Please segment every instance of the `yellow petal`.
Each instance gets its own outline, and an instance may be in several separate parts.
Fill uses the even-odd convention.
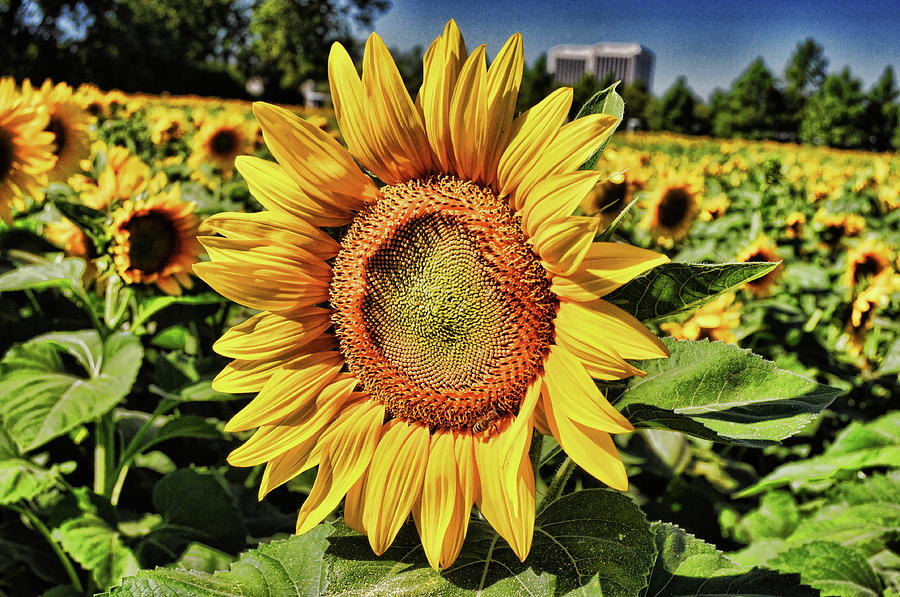
[[[592,114],[573,121],[561,127],[556,135],[524,177],[514,192],[514,204],[517,208],[537,183],[553,175],[577,170],[612,133],[619,120],[615,117],[604,114]]]
[[[296,532],[302,534],[310,530],[334,510],[351,487],[360,477],[366,469],[375,451],[385,413],[384,406],[374,401],[366,401],[346,409],[324,441],[323,451],[314,485],[299,511]]]
[[[457,479],[458,483],[453,513],[445,535],[441,551],[439,564],[440,568],[446,568],[453,564],[459,553],[466,537],[472,506],[474,502],[477,485],[477,477],[473,438],[471,434],[467,432],[453,432]]]
[[[273,459],[297,446],[305,445],[310,438],[317,437],[326,430],[333,420],[346,406],[361,399],[352,391],[358,382],[353,377],[340,377],[326,387],[313,399],[299,405],[297,409],[271,424],[261,426],[250,439],[229,454],[228,462],[234,466],[254,466]]]
[[[485,518],[509,544],[520,560],[524,561],[530,550],[533,535],[535,512],[535,490],[532,466],[526,449],[517,466],[516,485],[512,492],[508,491],[504,480],[503,462],[492,442],[475,441],[476,460],[480,485],[479,508]]]
[[[530,447],[533,427],[533,411],[540,397],[541,389],[541,379],[536,379],[528,387],[519,411],[510,426],[497,437],[497,447],[501,460],[501,467],[505,474],[506,492],[510,494],[514,493],[517,482],[517,464],[521,457],[523,452],[527,453]],[[518,506],[514,502],[512,506]],[[513,512],[514,516],[518,512]]]
[[[545,393],[552,402],[556,413],[588,427],[611,433],[619,433],[633,431],[633,425],[607,401],[579,361],[564,348],[556,345],[551,345],[544,363],[543,378],[546,386]]]
[[[486,139],[487,111],[485,87],[486,83],[486,69],[485,46],[481,45],[476,48],[465,62],[456,83],[450,107],[450,129],[456,168],[458,177],[477,182],[481,182],[482,165]]]
[[[599,225],[599,219],[590,217],[574,216],[569,216],[541,224],[536,234],[530,239],[547,270],[559,275],[567,275],[572,273],[580,266],[592,243]]]
[[[555,321],[554,342],[567,350],[578,359],[591,377],[598,380],[614,380],[623,379],[634,375],[645,376],[646,373],[626,361],[607,346],[587,344],[570,333],[565,324]]]
[[[258,492],[258,499],[262,500],[268,493],[302,473],[318,465],[321,458],[323,444],[319,441],[323,430],[321,430],[303,442],[288,450],[273,457],[266,464]]]
[[[272,154],[285,171],[304,192],[318,201],[345,209],[361,209],[366,202],[374,200],[377,195],[377,189],[371,179],[358,168],[348,152],[330,135],[319,127],[309,123],[284,108],[261,102],[254,102],[253,109],[262,129],[265,141]]]
[[[262,311],[282,312],[289,311],[323,302],[328,300],[328,280],[323,280],[280,265],[261,266],[251,263],[223,262],[202,262],[193,265],[193,272],[226,298],[250,308]]]
[[[524,229],[529,236],[535,235],[542,224],[556,220],[571,215],[579,204],[592,189],[601,175],[593,171],[577,171],[575,172],[552,176],[536,185],[524,200],[524,204],[521,214]]]
[[[309,307],[293,313],[288,317],[273,313],[262,312],[231,328],[213,345],[213,349],[221,355],[234,358],[254,359],[267,359],[283,355],[321,335],[331,324],[329,308]]]
[[[395,175],[389,155],[385,155],[373,134],[369,119],[370,108],[367,104],[366,94],[361,80],[349,55],[342,45],[336,42],[331,47],[328,64],[329,80],[335,114],[341,132],[352,155],[356,157],[362,165],[383,180],[392,179]]]
[[[366,534],[365,528],[362,521],[363,507],[363,499],[369,472],[365,471],[362,475],[347,493],[345,500],[343,515],[344,522],[351,528],[362,534]]]
[[[434,166],[430,147],[420,113],[412,101],[391,55],[381,38],[373,32],[366,42],[363,65],[363,83],[370,105],[370,125],[375,136],[380,138],[380,145],[386,149],[385,159],[390,159],[396,170],[396,175],[383,181],[387,183],[396,183],[420,177],[430,172]]]
[[[291,216],[285,213],[275,212],[241,213],[235,212],[223,212],[209,217],[202,223],[201,233],[217,233],[229,239],[240,240],[264,239],[284,245],[301,247],[322,259],[327,259],[336,255],[340,249],[339,243],[304,219]]]
[[[395,418],[386,424],[371,463],[365,490],[362,521],[369,537],[370,544],[376,555],[381,555],[389,548],[399,530],[408,517],[413,504],[419,497],[429,453],[429,430],[419,425],[411,425]]]
[[[444,539],[452,518],[457,499],[458,485],[453,434],[448,431],[437,431],[432,437],[420,500],[418,520],[421,528],[420,532],[423,548],[430,563],[433,568],[439,568]]]
[[[614,352],[625,359],[647,359],[668,357],[669,353],[664,344],[638,320],[621,309],[601,299],[581,303],[561,301],[556,320],[563,326],[568,334],[591,346],[602,346]]]
[[[606,295],[637,276],[659,265],[670,261],[668,257],[656,252],[621,243],[595,242],[590,247],[579,268],[568,277],[554,277],[551,289],[558,295],[574,301],[589,301]]]
[[[301,410],[308,402],[314,403],[322,389],[336,378],[344,363],[342,355],[338,352],[324,352],[305,355],[294,360],[275,372],[256,397],[230,420],[224,428],[229,432],[246,430],[273,422],[297,410]]]
[[[266,266],[280,266],[298,271],[328,283],[332,274],[331,267],[311,252],[303,248],[263,238],[237,240],[215,236],[201,236],[197,238],[213,262],[233,262]]]
[[[487,113],[485,150],[481,158],[483,162],[482,177],[485,183],[493,186],[497,185],[496,179],[497,164],[509,141],[519,88],[522,76],[524,63],[522,39],[521,34],[515,33],[506,43],[495,58],[487,72],[486,86],[487,96]]]
[[[623,491],[627,489],[628,481],[624,465],[609,434],[605,432],[583,426],[567,418],[557,410],[558,405],[548,395],[550,384],[546,384],[542,401],[550,430],[562,448],[573,461],[591,475],[615,489]]]
[[[558,89],[532,108],[518,116],[513,123],[510,142],[502,155],[498,165],[498,184],[501,196],[506,196],[514,192],[522,180],[537,162],[556,135],[559,128],[565,121],[572,102],[572,88],[563,87]],[[513,203],[513,207],[520,209],[522,205]]]
[[[466,51],[462,36],[455,22],[451,19],[445,27],[443,34],[430,48],[424,59],[423,83],[420,94],[423,115],[429,142],[441,171],[450,172],[453,168],[453,152],[450,129],[450,104],[458,76],[466,57]]]
[[[278,163],[251,156],[238,156],[235,161],[235,166],[247,182],[252,195],[267,209],[287,214],[306,221],[315,226],[342,226],[352,221],[353,215],[349,210],[315,200],[306,193],[289,177]]]

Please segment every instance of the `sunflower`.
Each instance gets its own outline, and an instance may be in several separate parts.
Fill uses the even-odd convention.
[[[787,237],[793,239],[802,238],[807,219],[803,213],[797,212],[792,212],[787,217],[785,221],[785,226]]]
[[[873,327],[876,313],[879,309],[889,304],[893,293],[900,287],[900,277],[892,274],[874,279],[864,291],[854,300],[850,320],[847,324],[846,329],[849,352],[857,357],[861,354],[864,346],[867,332]]]
[[[741,303],[734,303],[736,297],[734,293],[728,293],[720,296],[700,308],[690,317],[682,323],[669,322],[661,324],[660,328],[668,333],[677,340],[701,340],[705,339],[730,343],[736,343],[736,338],[734,330],[740,323]]]
[[[58,221],[46,224],[44,228],[44,236],[52,243],[63,249],[67,255],[79,257],[88,257],[91,249],[91,241],[84,233],[82,229],[67,218],[63,218]]]
[[[164,292],[171,295],[180,295],[182,287],[189,288],[193,285],[189,273],[192,265],[196,262],[199,249],[196,236],[199,221],[194,212],[194,204],[180,200],[180,190],[177,185],[166,191],[161,192],[146,199],[126,202],[114,215],[112,253],[118,273],[127,284],[155,284]]]
[[[727,212],[730,202],[727,196],[723,193],[711,198],[705,199],[702,203],[702,208],[700,214],[700,219],[707,222],[713,221],[722,217]]]
[[[170,142],[179,140],[184,136],[187,129],[187,117],[184,111],[179,108],[169,108],[165,106],[158,106],[148,112],[148,117],[150,124],[150,129],[151,141],[156,145],[165,145]]]
[[[846,238],[858,236],[865,228],[865,221],[859,214],[841,213],[836,214],[821,210],[816,215],[814,219],[821,243],[824,247],[834,250],[838,248]]]
[[[593,242],[597,219],[570,215],[601,177],[597,172],[577,170],[615,128],[616,119],[599,113],[565,124],[573,91],[564,87],[513,119],[523,65],[521,35],[512,36],[487,69],[484,45],[467,55],[459,30],[451,20],[426,53],[418,106],[409,96],[384,42],[374,33],[366,43],[361,80],[346,49],[334,43],[329,56],[329,75],[336,117],[350,153],[324,131],[284,109],[260,102],[253,105],[275,163],[243,156],[236,163],[254,195],[269,211],[253,214],[223,213],[207,219],[202,241],[212,261],[195,265],[194,271],[224,296],[262,312],[224,334],[214,348],[234,360],[215,378],[214,387],[225,392],[259,392],[227,425],[228,431],[259,430],[228,457],[235,466],[266,464],[259,497],[318,464],[317,478],[298,515],[297,533],[309,531],[345,499],[344,522],[367,535],[376,555],[385,552],[412,511],[429,562],[436,568],[452,565],[463,543],[473,502],[522,560],[530,550],[535,514],[535,484],[528,452],[533,429],[553,434],[574,461],[605,484],[624,491],[628,477],[609,434],[631,431],[632,426],[607,402],[592,379],[618,379],[642,373],[625,360],[668,356],[664,344],[633,317],[599,297],[668,258],[623,244]],[[385,184],[379,189],[369,172]]]
[[[47,172],[52,168],[56,160],[52,152],[52,134],[43,131],[49,120],[46,110],[41,106],[31,105],[17,92],[12,78],[2,78],[0,82],[0,219],[10,222],[12,209],[19,204],[24,196],[39,198],[48,182]]]
[[[739,254],[736,260],[740,262],[772,262],[781,261],[776,244],[764,235],[761,235]],[[783,265],[779,264],[776,268],[763,276],[745,283],[745,287],[758,297],[768,296],[772,286],[779,280],[783,272]]]
[[[847,260],[843,280],[844,284],[852,290],[871,279],[886,275],[890,275],[893,258],[893,252],[890,246],[882,241],[872,238],[868,238],[860,243],[855,247],[847,251]]]
[[[643,227],[649,230],[654,235],[658,244],[669,247],[684,237],[688,232],[699,211],[698,194],[696,184],[691,177],[674,175],[663,175],[658,183],[657,188],[647,207],[646,214],[642,222]]]
[[[196,169],[203,163],[211,163],[221,170],[226,177],[231,175],[236,157],[244,153],[249,153],[253,151],[253,137],[249,132],[242,115],[225,112],[218,116],[205,119],[199,130],[195,133],[192,143],[192,154],[188,161],[189,166]]]
[[[65,83],[53,84],[49,78],[39,88],[33,87],[29,79],[22,82],[22,93],[28,102],[37,105],[44,105],[50,119],[44,130],[53,133],[53,152],[57,159],[56,164],[49,174],[50,182],[63,182],[80,170],[80,162],[90,156],[91,139],[88,130],[93,117],[82,107],[82,103],[74,94],[73,88]]]
[[[602,222],[601,228],[612,222],[632,200],[634,192],[643,188],[644,184],[626,171],[615,173],[605,180],[600,181],[581,203],[580,207],[583,214],[587,216],[599,216]]]

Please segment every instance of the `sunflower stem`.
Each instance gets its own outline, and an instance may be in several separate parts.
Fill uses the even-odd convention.
[[[558,499],[561,495],[565,486],[575,469],[575,464],[570,457],[566,457],[551,482],[546,494],[537,510],[538,513],[542,512],[544,509]]]
[[[24,518],[29,522],[31,526],[47,540],[63,567],[73,586],[78,591],[82,593],[84,589],[77,572],[70,558],[62,549],[58,542],[54,539],[50,530],[37,515],[37,514],[27,507],[21,507],[14,504],[9,504],[8,507],[19,513]]]

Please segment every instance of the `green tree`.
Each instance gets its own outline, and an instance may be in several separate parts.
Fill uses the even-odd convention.
[[[874,148],[882,151],[890,149],[892,137],[897,126],[898,106],[896,102],[898,94],[894,73],[892,66],[887,66],[879,79],[870,90],[866,98],[865,121],[865,129],[869,136],[869,141]]]
[[[523,75],[517,102],[517,112],[525,111],[539,102],[558,86],[554,84],[553,77],[547,70],[547,59],[546,54],[541,54],[534,62],[531,66],[526,65],[523,71]]]
[[[861,88],[861,81],[853,76],[846,66],[839,74],[828,76],[823,83],[821,89],[810,98],[806,106],[800,128],[800,138],[805,143],[844,148],[858,148],[863,146],[866,140],[865,125],[865,96]]]
[[[680,76],[666,92],[660,101],[653,117],[651,126],[655,130],[665,130],[680,133],[696,133],[698,123],[695,112],[697,101],[692,91],[687,85],[685,76]]]
[[[391,53],[406,86],[411,98],[415,99],[422,85],[424,68],[423,63],[424,48],[420,45],[416,45],[408,51],[402,51],[395,48],[391,48]]]
[[[755,139],[775,138],[782,127],[785,104],[784,97],[777,87],[776,80],[761,58],[757,58],[735,82],[729,93],[718,99],[713,118],[713,131],[716,136]]]
[[[803,116],[803,111],[809,97],[819,90],[825,78],[828,61],[824,54],[824,48],[810,37],[798,44],[787,63],[784,74],[786,85],[785,91],[786,111],[786,124],[792,132],[797,133]]]
[[[624,119],[626,122],[631,118],[636,118],[640,120],[644,126],[648,125],[650,113],[654,99],[649,92],[646,84],[640,80],[635,82],[621,87],[621,95],[625,104],[625,114]]]

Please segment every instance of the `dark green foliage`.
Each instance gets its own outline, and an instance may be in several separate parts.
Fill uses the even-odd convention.
[[[775,78],[761,59],[757,58],[734,83],[729,93],[718,100],[712,126],[713,133],[717,136],[756,139],[775,138],[782,129],[781,122],[784,118],[785,106],[784,96],[777,87]]]
[[[818,92],[811,96],[806,106],[800,128],[800,137],[803,142],[818,145],[826,145],[843,148],[855,148],[862,147],[866,139],[865,128],[865,96],[861,88],[861,81],[853,76],[847,67],[836,75],[829,75]]]

